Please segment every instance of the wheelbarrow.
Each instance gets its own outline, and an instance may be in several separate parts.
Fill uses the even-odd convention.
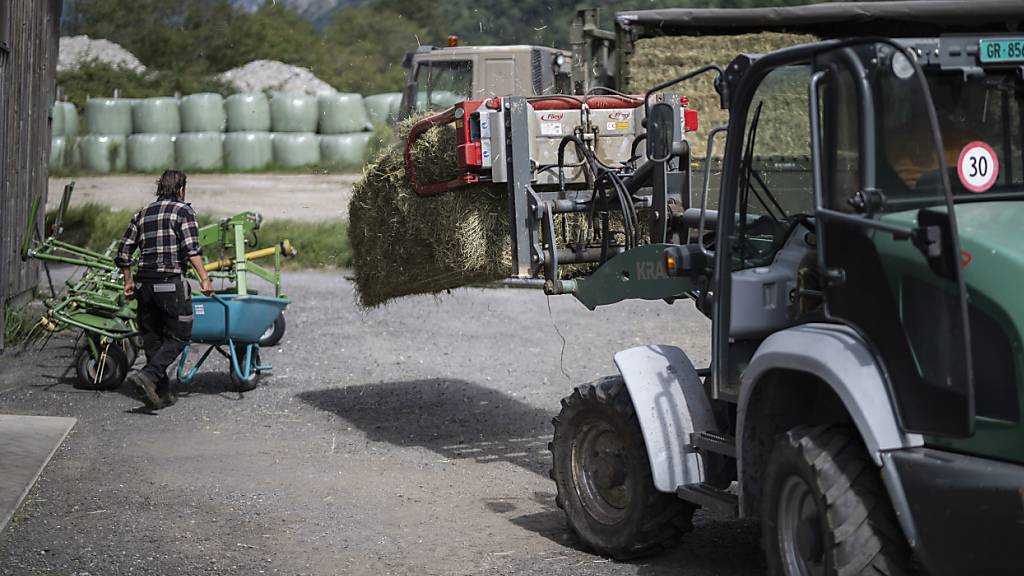
[[[182,352],[177,371],[177,379],[183,385],[187,386],[212,352],[216,351],[228,360],[231,382],[238,391],[247,391],[255,388],[262,371],[269,370],[272,366],[260,364],[259,340],[290,303],[288,299],[265,296],[238,294],[214,294],[210,296],[193,296],[193,325],[191,339]],[[186,371],[185,367],[192,344],[205,344],[210,345],[192,368]]]

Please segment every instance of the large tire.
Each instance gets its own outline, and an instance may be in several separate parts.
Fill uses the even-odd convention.
[[[277,316],[273,323],[264,333],[260,338],[259,343],[260,347],[268,347],[276,345],[282,338],[286,329],[285,319],[282,313]]]
[[[81,346],[75,358],[75,364],[77,379],[76,388],[91,390],[113,390],[119,388],[126,376],[129,368],[128,361],[124,349],[117,343],[112,343],[106,349],[106,358],[94,358],[88,346]]]
[[[804,426],[789,431],[779,439],[770,457],[762,497],[762,539],[770,573],[774,576],[793,576],[810,574],[855,576],[860,575],[901,575],[911,573],[911,557],[909,547],[899,527],[876,466],[869,458],[859,437],[847,429],[827,426]]]
[[[563,399],[561,412],[554,420],[554,438],[549,446],[553,460],[551,475],[557,486],[556,504],[564,510],[569,526],[584,544],[598,553],[618,559],[628,559],[655,553],[674,546],[683,534],[691,530],[694,506],[679,499],[673,494],[660,493],[653,484],[651,469],[641,430],[627,390],[621,377],[615,376],[577,387],[570,396]]]

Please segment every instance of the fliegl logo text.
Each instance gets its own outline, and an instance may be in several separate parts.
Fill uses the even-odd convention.
[[[631,114],[629,111],[617,111],[609,114],[609,119],[613,121],[625,121],[629,119]]]
[[[555,122],[559,121],[563,118],[563,114],[559,113],[549,112],[550,113],[543,114],[540,118],[541,121],[546,122]]]

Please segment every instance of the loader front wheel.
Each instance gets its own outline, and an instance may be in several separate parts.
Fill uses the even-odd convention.
[[[550,445],[553,461],[551,475],[557,486],[557,503],[565,512],[569,526],[583,543],[598,553],[618,559],[628,559],[655,553],[675,545],[683,533],[692,529],[691,519],[695,508],[674,495],[660,492],[654,487],[648,456],[640,427],[627,390],[621,377],[615,376],[577,387],[572,394],[562,400],[562,410],[554,420],[554,438]]]
[[[910,551],[901,531],[878,471],[856,434],[845,428],[825,426],[804,426],[789,431],[780,438],[770,457],[762,499],[762,530],[763,544],[771,576],[838,575],[899,575],[912,573]]]

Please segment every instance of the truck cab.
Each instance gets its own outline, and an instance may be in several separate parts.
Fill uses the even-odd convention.
[[[546,47],[525,45],[499,46],[457,46],[457,39],[451,38],[449,47],[443,48],[424,46],[415,51],[407,53],[403,66],[409,70],[403,94],[399,118],[446,109],[458,102],[513,94],[527,96],[550,94],[563,94],[569,92],[569,68],[571,61],[571,52]]]

